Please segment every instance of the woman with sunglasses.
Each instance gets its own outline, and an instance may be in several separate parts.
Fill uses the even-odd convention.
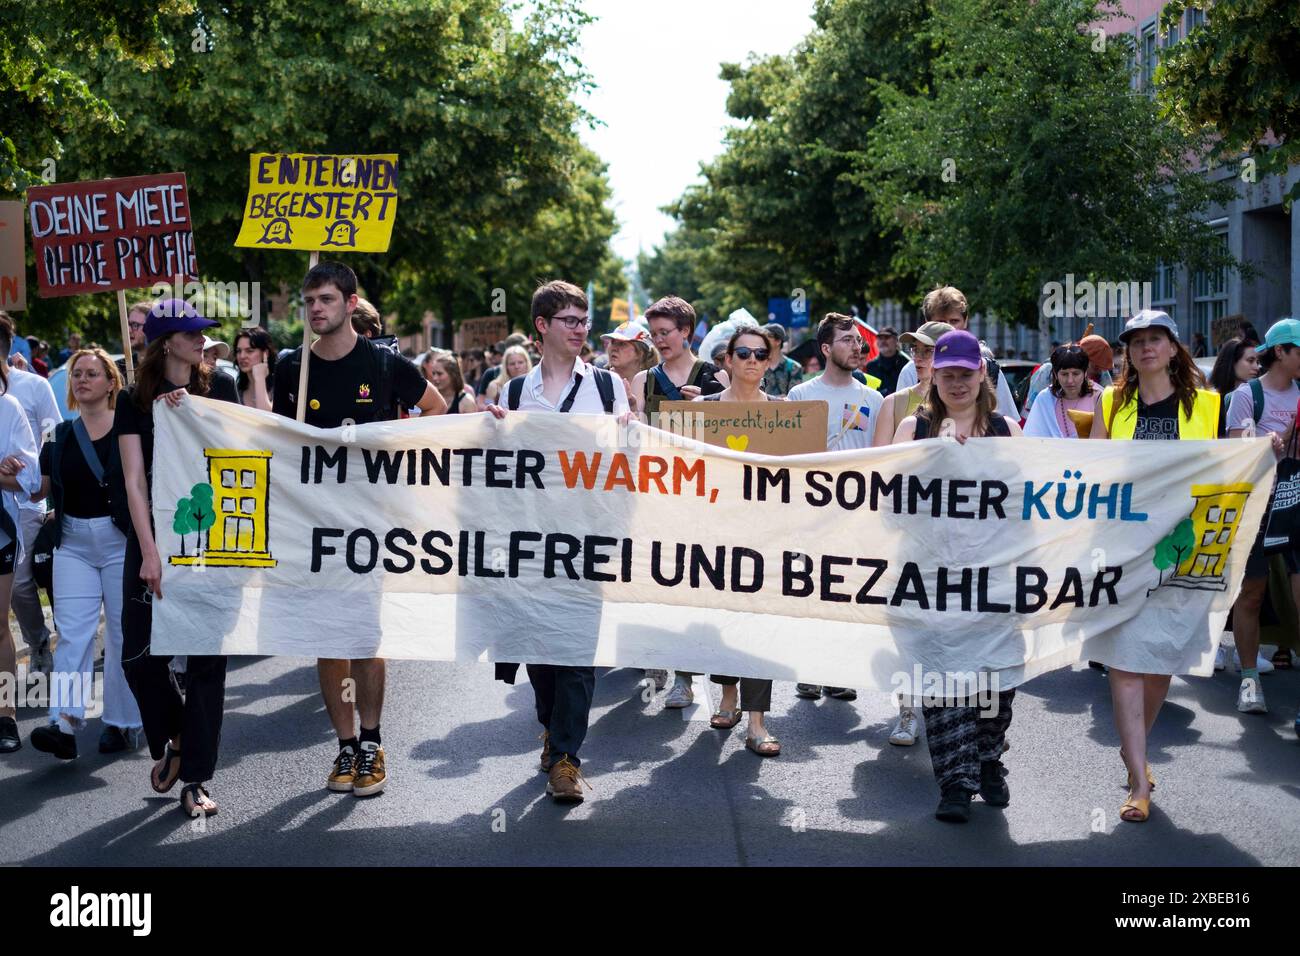
[[[765,725],[765,716],[771,709],[772,680],[713,675],[711,681],[722,686],[721,700],[709,723],[715,729],[731,730],[740,722],[742,711],[748,716],[745,747],[762,757],[778,756],[781,751],[780,741],[770,733]],[[726,388],[717,394],[697,397],[694,401],[736,401],[747,402],[780,401],[784,399],[765,394],[760,387],[772,354],[768,338],[756,328],[748,327],[735,332],[727,344],[727,362],[732,376]]]
[[[1120,339],[1126,347],[1126,366],[1119,382],[1103,390],[1097,399],[1090,437],[1095,439],[1142,440],[1215,440],[1218,433],[1220,395],[1200,387],[1204,382],[1187,348],[1179,341],[1177,325],[1166,313],[1144,309],[1128,320]],[[1166,696],[1175,667],[1164,673],[1139,672],[1135,667],[1125,668],[1123,659],[1109,666],[1114,718],[1121,742],[1120,755],[1128,770],[1129,794],[1119,813],[1125,822],[1145,822],[1149,817],[1151,793],[1156,781],[1146,760],[1147,738]],[[1116,641],[1115,654],[1122,654],[1125,644]]]
[[[1024,428],[1024,436],[1048,438],[1081,438],[1075,419],[1086,422],[1083,438],[1091,424],[1091,416],[1100,388],[1088,377],[1092,360],[1080,345],[1068,344],[1054,349],[1050,361],[1050,384],[1033,404]]]
[[[1000,691],[992,714],[969,698],[950,706],[923,705],[927,742],[941,797],[935,815],[939,820],[964,823],[970,819],[970,805],[977,792],[990,807],[1007,807],[1010,796],[1001,759],[1015,695],[1015,690]],[[1016,420],[997,414],[997,398],[987,373],[978,338],[962,329],[943,334],[935,343],[931,387],[924,406],[900,423],[894,439],[898,442],[950,434],[961,444],[973,437],[1014,437],[1022,434]]]

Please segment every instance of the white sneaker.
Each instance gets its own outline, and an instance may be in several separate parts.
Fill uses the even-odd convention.
[[[692,705],[694,698],[691,679],[676,675],[673,686],[665,698],[664,707],[668,709],[682,709]]]
[[[1237,710],[1242,713],[1253,714],[1263,714],[1268,713],[1262,688],[1259,682],[1251,678],[1244,678],[1241,683],[1237,703]]]
[[[1217,650],[1214,662],[1214,671],[1222,671],[1226,669],[1227,662],[1229,655],[1229,648],[1224,645],[1220,645]]]
[[[645,669],[644,674],[645,678],[653,680],[656,693],[663,690],[667,682],[667,671],[664,669]]]
[[[903,706],[899,712],[899,716],[889,737],[889,743],[898,746],[911,746],[915,744],[918,732],[918,718],[913,710]]]

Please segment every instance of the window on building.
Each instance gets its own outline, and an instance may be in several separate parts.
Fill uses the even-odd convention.
[[[1177,266],[1158,262],[1152,283],[1152,293],[1151,308],[1166,312],[1172,318],[1177,322],[1176,305],[1177,283]]]
[[[1153,22],[1142,30],[1140,41],[1141,89],[1150,93],[1154,88],[1154,76],[1157,54],[1157,41],[1156,26]]]
[[[1188,9],[1185,14],[1186,31],[1189,36],[1193,31],[1203,25],[1205,17],[1204,11],[1198,8],[1193,7]]]
[[[253,488],[255,485],[255,474],[253,470],[249,469],[241,469],[241,487],[245,489]]]
[[[1174,23],[1168,28],[1165,44],[1166,48],[1172,47],[1178,43],[1181,35],[1180,26],[1178,23]]]
[[[1192,284],[1193,302],[1192,327],[1191,332],[1201,332],[1209,338],[1213,322],[1227,314],[1227,267],[1220,267],[1208,270],[1199,271],[1194,274]],[[1222,232],[1219,237],[1224,252],[1227,253],[1227,232]]]
[[[234,469],[222,469],[221,474],[221,483],[223,487],[232,488],[235,486],[235,473]]]

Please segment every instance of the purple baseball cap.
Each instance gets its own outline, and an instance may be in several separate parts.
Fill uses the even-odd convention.
[[[932,368],[937,369],[945,367],[960,367],[977,371],[983,362],[979,341],[973,334],[964,330],[954,330],[941,335],[935,343]]]
[[[189,331],[200,331],[219,325],[216,321],[205,318],[194,306],[180,299],[166,299],[154,303],[145,320],[144,331],[147,341],[151,343],[156,340],[171,333]]]

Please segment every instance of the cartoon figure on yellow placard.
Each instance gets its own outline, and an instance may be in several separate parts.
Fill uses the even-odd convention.
[[[209,484],[195,485],[190,498],[178,503],[178,513],[173,529],[182,535],[182,554],[169,557],[171,565],[194,565],[265,568],[274,567],[277,563],[268,550],[268,512],[270,451],[219,449],[205,449],[209,472]],[[196,545],[196,555],[185,554],[184,534],[188,531],[206,532],[206,546]],[[181,512],[196,516],[182,521]]]
[[[356,247],[356,227],[350,220],[339,219],[329,225],[326,235],[322,242],[322,246]]]
[[[261,243],[274,244],[289,244],[292,240],[290,223],[283,217],[275,217],[266,223],[262,237],[257,241]]]
[[[1175,574],[1156,585],[1205,590],[1226,591],[1225,564],[1248,498],[1254,487],[1250,483],[1228,485],[1192,485],[1191,494],[1196,503],[1190,516],[1182,520],[1169,535],[1157,544],[1152,561],[1160,572],[1173,569]]]

